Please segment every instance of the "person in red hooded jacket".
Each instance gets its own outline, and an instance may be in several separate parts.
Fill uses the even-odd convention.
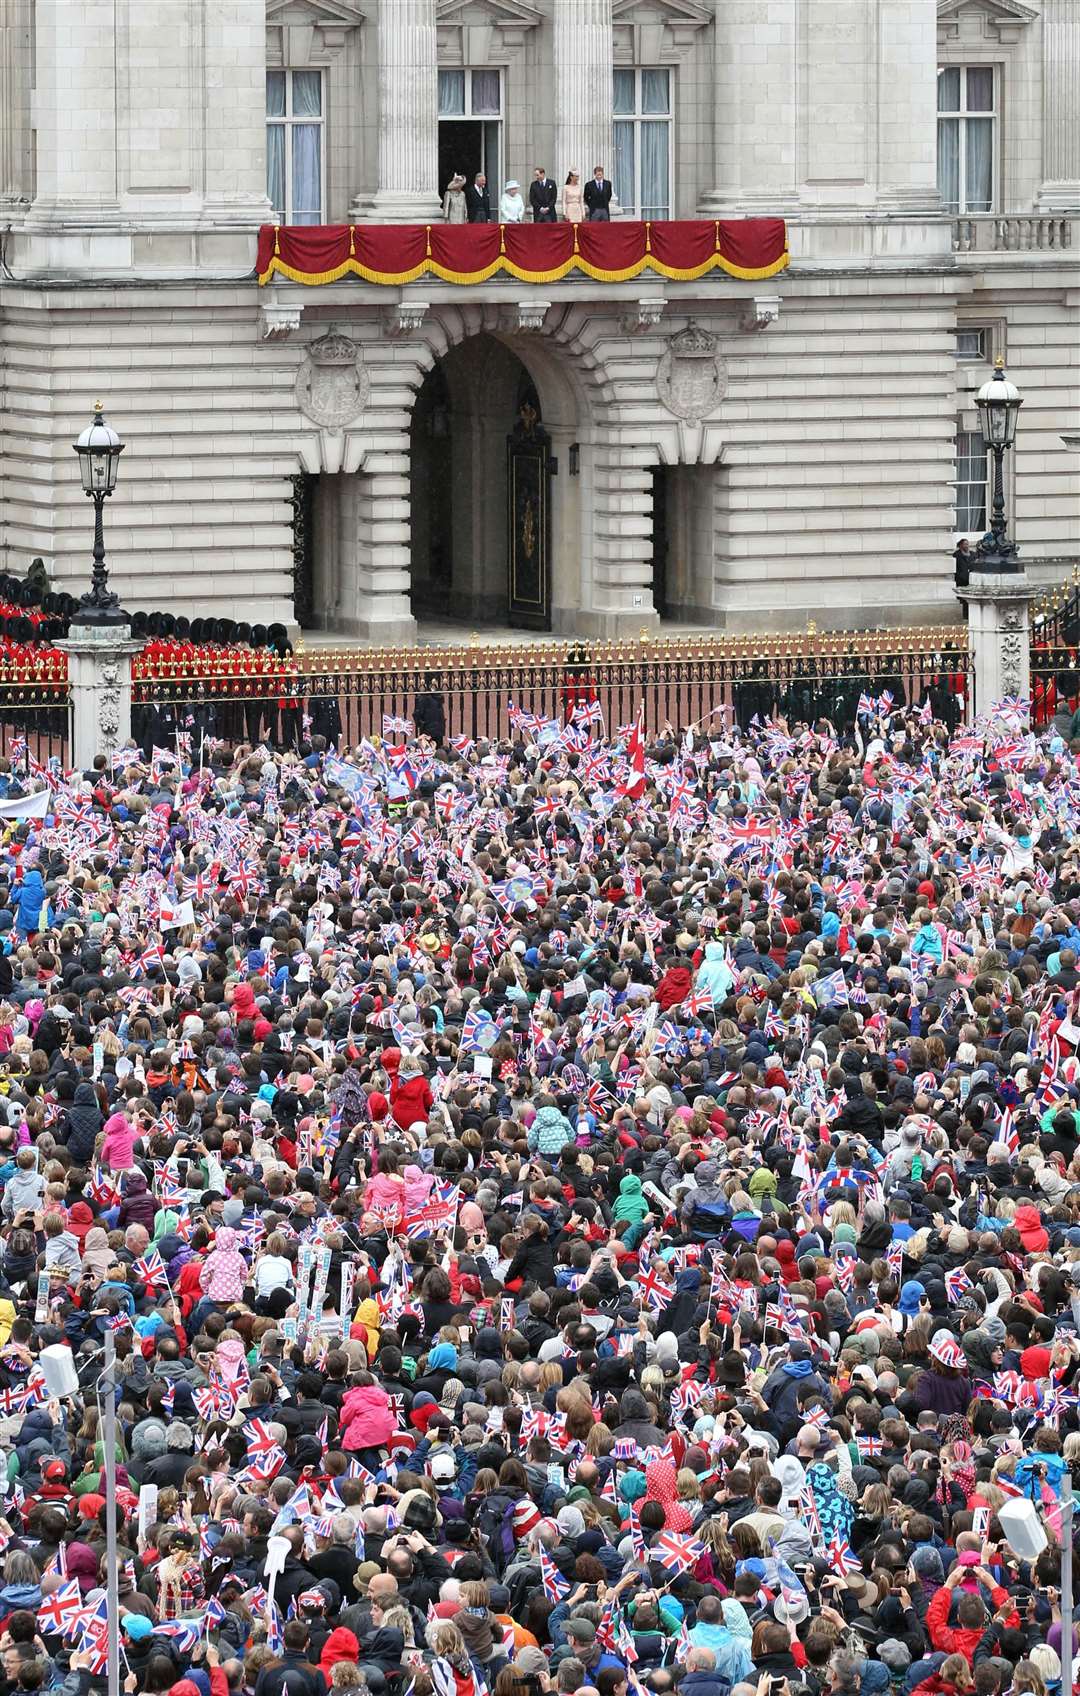
[[[691,993],[692,981],[689,967],[682,960],[676,960],[668,966],[656,989],[655,999],[660,1008],[665,1012],[678,1005]]]
[[[390,1090],[391,1114],[396,1124],[403,1130],[407,1130],[416,1122],[425,1122],[435,1102],[432,1092],[418,1060],[406,1054],[402,1059],[396,1075],[391,1080]]]
[[[1025,1251],[1030,1254],[1045,1252],[1049,1245],[1049,1238],[1037,1207],[1031,1204],[1023,1204],[1017,1207],[1013,1223],[1021,1238]]]
[[[231,1013],[235,1024],[249,1019],[253,1024],[253,1041],[258,1042],[263,1041],[271,1033],[272,1027],[259,1010],[256,1004],[256,989],[250,981],[243,981],[235,986],[232,992]],[[265,992],[265,983],[258,986]]]

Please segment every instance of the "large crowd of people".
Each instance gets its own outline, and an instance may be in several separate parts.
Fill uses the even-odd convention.
[[[1048,1696],[1076,1646],[1063,1638],[1061,1572],[1080,1446],[1080,782],[1066,741],[1028,732],[1023,701],[958,730],[887,699],[864,699],[850,735],[824,721],[605,726],[587,698],[562,723],[513,709],[503,742],[438,741],[396,718],[362,747],[218,745],[119,750],[70,775],[0,759],[0,1435],[6,1459],[0,1562],[1,1696],[105,1687],[109,1579],[118,1587],[121,1688],[135,1696],[540,1696],[668,1696]],[[115,1407],[116,1573],[108,1564],[105,1398]]]

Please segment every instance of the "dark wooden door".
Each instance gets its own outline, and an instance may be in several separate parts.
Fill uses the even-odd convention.
[[[508,470],[508,607],[511,626],[549,631],[551,624],[550,542],[551,532],[551,485],[550,440],[536,418],[535,408],[525,405],[516,429],[507,438]]]

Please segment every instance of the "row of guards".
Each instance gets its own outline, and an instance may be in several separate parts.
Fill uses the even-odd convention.
[[[1070,720],[1080,704],[1080,583],[1075,569],[1070,580],[1052,591],[1033,608],[1029,656],[1031,680],[1032,717],[1035,727],[1046,727],[1058,720],[1060,729],[1067,730],[1066,719]]]

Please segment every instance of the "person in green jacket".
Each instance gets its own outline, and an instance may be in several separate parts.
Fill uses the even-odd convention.
[[[613,1219],[619,1223],[629,1223],[636,1226],[641,1225],[648,1211],[648,1205],[642,1193],[641,1180],[636,1176],[628,1173],[621,1181],[618,1195],[613,1211]]]

